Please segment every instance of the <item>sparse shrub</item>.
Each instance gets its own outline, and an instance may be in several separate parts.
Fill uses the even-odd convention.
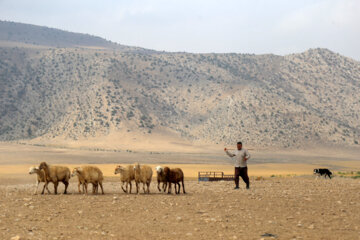
[[[134,113],[131,111],[127,113],[127,118],[130,119],[133,117],[134,117]]]

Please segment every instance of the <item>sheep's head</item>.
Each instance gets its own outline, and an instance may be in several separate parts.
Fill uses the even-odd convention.
[[[163,167],[159,166],[155,167],[155,168],[157,172],[157,173],[161,173],[163,171]]]
[[[115,169],[114,174],[118,174],[121,173],[124,169],[122,166],[118,165]]]
[[[82,170],[82,168],[80,167],[75,167],[72,171],[71,177],[75,177],[73,176],[79,175]]]
[[[164,174],[168,174],[170,172],[170,168],[168,167],[166,167],[163,169],[164,173]]]
[[[140,171],[140,164],[138,163],[137,162],[134,166],[134,171]]]
[[[30,167],[29,170],[29,174],[33,174],[38,172],[39,170],[39,168],[34,166],[32,167]]]
[[[41,170],[47,168],[48,166],[46,162],[41,162],[39,166],[40,171]]]

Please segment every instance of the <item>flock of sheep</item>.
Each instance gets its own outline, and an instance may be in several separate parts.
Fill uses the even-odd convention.
[[[31,167],[29,170],[29,174],[37,174],[36,188],[34,194],[36,194],[38,187],[41,182],[45,182],[41,194],[44,194],[45,188],[50,195],[48,185],[51,181],[54,185],[54,193],[57,194],[57,189],[59,182],[62,182],[65,186],[64,194],[66,194],[70,178],[76,176],[78,177],[78,192],[88,193],[87,187],[89,183],[93,186],[92,190],[93,194],[98,193],[98,187],[101,187],[102,194],[104,194],[103,185],[102,183],[104,179],[102,171],[97,166],[91,166],[75,167],[71,173],[69,168],[64,166],[54,166],[50,165],[43,161],[38,167]],[[153,172],[151,167],[146,165],[141,165],[137,163],[136,165],[120,166],[120,165],[115,168],[115,174],[120,174],[121,186],[122,190],[126,193],[128,193],[128,186],[130,186],[129,193],[131,193],[132,187],[132,181],[135,181],[136,187],[136,193],[139,193],[140,182],[142,183],[144,193],[150,193],[150,185],[152,178]],[[179,168],[169,169],[171,168],[158,166],[156,167],[158,186],[158,190],[166,192],[166,188],[170,194],[171,192],[171,184],[174,183],[175,187],[175,193],[179,195],[181,186],[180,181],[182,184],[183,192],[185,195],[184,180],[184,176],[183,171]],[[162,188],[159,187],[162,182]],[[80,188],[82,184],[82,192]],[[145,184],[147,188],[145,191]]]

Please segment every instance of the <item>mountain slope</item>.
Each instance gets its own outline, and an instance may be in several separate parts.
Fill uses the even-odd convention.
[[[151,52],[153,51],[141,48],[135,47],[131,47],[115,43],[99,37],[87,34],[77,33],[51,28],[29,24],[17,23],[16,22],[2,21],[0,19],[0,41],[7,42],[12,42],[29,44],[34,45],[54,47],[63,48],[71,47],[100,48],[115,49],[123,51]]]
[[[116,141],[121,142],[121,138],[135,136],[139,139],[158,139],[162,136],[166,139],[181,139],[188,143],[231,144],[240,139],[255,147],[301,147],[311,145],[325,145],[358,146],[360,135],[359,115],[360,111],[360,63],[325,49],[312,49],[303,53],[285,56],[237,54],[209,54],[125,52],[121,50],[74,48],[49,48],[39,49],[28,47],[19,48],[1,47],[0,52],[0,140],[34,139],[50,142],[59,139],[76,142],[87,141],[108,136],[118,136]]]

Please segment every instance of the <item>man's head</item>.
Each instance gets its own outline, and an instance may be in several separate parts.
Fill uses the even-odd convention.
[[[240,150],[242,149],[242,142],[237,142],[237,149]]]

